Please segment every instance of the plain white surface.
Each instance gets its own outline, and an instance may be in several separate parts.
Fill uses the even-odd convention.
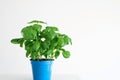
[[[32,77],[27,75],[28,76],[24,75],[0,75],[0,79],[3,80],[32,80]]]
[[[9,74],[5,75],[0,75],[0,80],[33,80],[32,77],[32,75],[22,75],[24,74],[20,75],[21,74],[17,75],[19,74],[15,75],[17,74],[11,75],[12,74],[8,75]],[[80,80],[80,78],[78,76],[74,75],[70,75],[66,74],[68,75],[64,74],[65,75],[61,74],[63,75],[60,74],[58,75],[53,75],[51,76],[51,80]]]
[[[31,68],[29,60],[25,56],[25,51],[17,45],[14,45],[10,43],[10,39],[17,37],[21,37],[20,30],[25,26],[27,22],[32,20],[35,19],[39,19],[47,22],[51,25],[58,26],[60,30],[60,32],[67,34],[71,37],[73,41],[73,45],[72,46],[68,46],[67,49],[71,51],[71,58],[67,59],[63,59],[63,57],[62,56],[57,59],[59,60],[55,60],[53,67],[53,74],[72,74],[80,76],[80,80],[120,80],[120,26],[120,1],[118,0],[0,0],[0,36],[1,34],[0,43],[0,47],[1,51],[0,56],[0,74],[17,74],[26,74],[24,75],[30,74],[31,76]]]

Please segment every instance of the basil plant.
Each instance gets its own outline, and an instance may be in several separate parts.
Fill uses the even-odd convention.
[[[23,28],[22,27],[21,34],[22,32],[22,37],[20,38],[16,38],[11,40],[11,43],[15,44],[19,44],[21,46],[19,47],[24,47],[26,51],[26,57],[31,59],[34,60],[49,59],[56,59],[58,58],[60,54],[62,54],[64,58],[69,58],[70,56],[70,51],[64,49],[64,46],[71,44],[72,44],[71,38],[69,37],[65,34],[63,34],[59,33],[59,31],[57,27],[51,26],[47,26],[47,23],[42,21],[34,20],[30,22],[29,21],[29,26],[27,26]],[[42,29],[43,25],[44,24],[46,25],[44,29]]]

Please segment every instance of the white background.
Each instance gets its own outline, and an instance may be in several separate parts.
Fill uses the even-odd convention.
[[[25,25],[26,27],[26,23],[34,19],[44,20],[42,21],[48,22],[49,25],[53,25],[59,27],[60,31],[60,32],[64,33],[68,35],[72,38],[73,42],[73,45],[68,47],[68,48],[71,52],[71,56],[69,59],[65,59],[61,56],[56,60],[55,61],[53,65],[53,74],[56,75],[66,75],[69,77],[73,76],[75,78],[71,80],[120,80],[120,1],[118,0],[0,0],[0,51],[1,49],[0,56],[0,75],[4,75],[5,76],[0,77],[3,80],[5,80],[2,78],[9,75],[8,79],[11,80],[18,80],[18,79],[9,78],[10,76],[11,74],[13,78],[15,74],[22,75],[28,75],[28,78],[24,79],[26,80],[30,80],[32,75],[31,70],[31,65],[29,60],[25,56],[25,50],[17,45],[11,44],[10,41],[12,38],[21,37],[20,29],[21,30]],[[23,80],[20,76],[18,78],[21,80]]]

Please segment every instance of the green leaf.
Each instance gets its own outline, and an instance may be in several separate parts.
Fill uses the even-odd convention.
[[[70,43],[71,44],[72,44],[71,37],[70,39],[67,35],[63,35],[64,37],[64,41],[66,45]]]
[[[33,50],[37,51],[38,50],[40,46],[40,42],[39,41],[35,41],[33,44]]]
[[[58,43],[58,39],[56,37],[50,41],[51,45],[50,43],[50,49],[55,49]]]
[[[30,51],[27,51],[26,54],[27,59],[28,58],[30,54]]]
[[[38,23],[47,24],[46,22],[35,20],[30,21],[32,22],[28,22],[28,24],[34,23]]]
[[[51,49],[47,51],[46,54],[49,55],[53,53],[53,50]]]
[[[70,52],[68,51],[63,51],[62,54],[64,58],[69,58],[70,56]]]
[[[34,40],[37,36],[37,31],[35,30],[30,26],[23,28],[21,31],[23,35],[23,38],[26,40]]]
[[[40,32],[40,31],[42,27],[42,26],[38,24],[35,24],[31,27],[38,32]]]
[[[57,51],[55,53],[55,58],[57,59],[59,57],[60,53],[61,52]]]
[[[55,32],[51,30],[46,28],[47,29],[45,29],[41,32],[41,36],[45,37],[46,39],[51,40],[56,36],[56,33]]]
[[[51,40],[54,39],[55,35],[56,37],[56,33],[51,31],[51,32],[48,33],[47,38]]]
[[[42,45],[39,51],[41,54],[42,56],[46,51],[46,49],[43,49]]]
[[[29,46],[29,47],[33,45],[33,41],[25,41],[25,46]]]
[[[48,26],[45,28],[49,31],[58,31],[58,28],[56,27],[50,26]]]
[[[24,39],[21,39],[20,46],[21,47],[23,47]]]
[[[22,38],[15,38],[17,39],[13,39],[12,38],[11,43],[15,44],[19,44],[23,42],[25,40]]]
[[[50,44],[50,43],[51,42],[46,40],[42,42],[41,45],[43,48],[44,49],[48,49]]]
[[[66,44],[64,44],[64,39],[60,38],[58,40],[58,46],[62,47]]]
[[[33,48],[32,50],[33,42],[27,41],[25,43],[25,50],[29,51],[28,50],[31,52],[32,52]]]
[[[35,56],[36,56],[34,52],[33,53],[32,52],[30,56],[32,60],[35,60]]]
[[[72,46],[72,39],[70,38],[69,37],[69,41]]]

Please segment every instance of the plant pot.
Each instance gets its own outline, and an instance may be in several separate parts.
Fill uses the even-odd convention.
[[[51,69],[53,61],[54,60],[31,60],[32,71],[33,75],[33,80],[51,80],[51,76],[52,68]]]

